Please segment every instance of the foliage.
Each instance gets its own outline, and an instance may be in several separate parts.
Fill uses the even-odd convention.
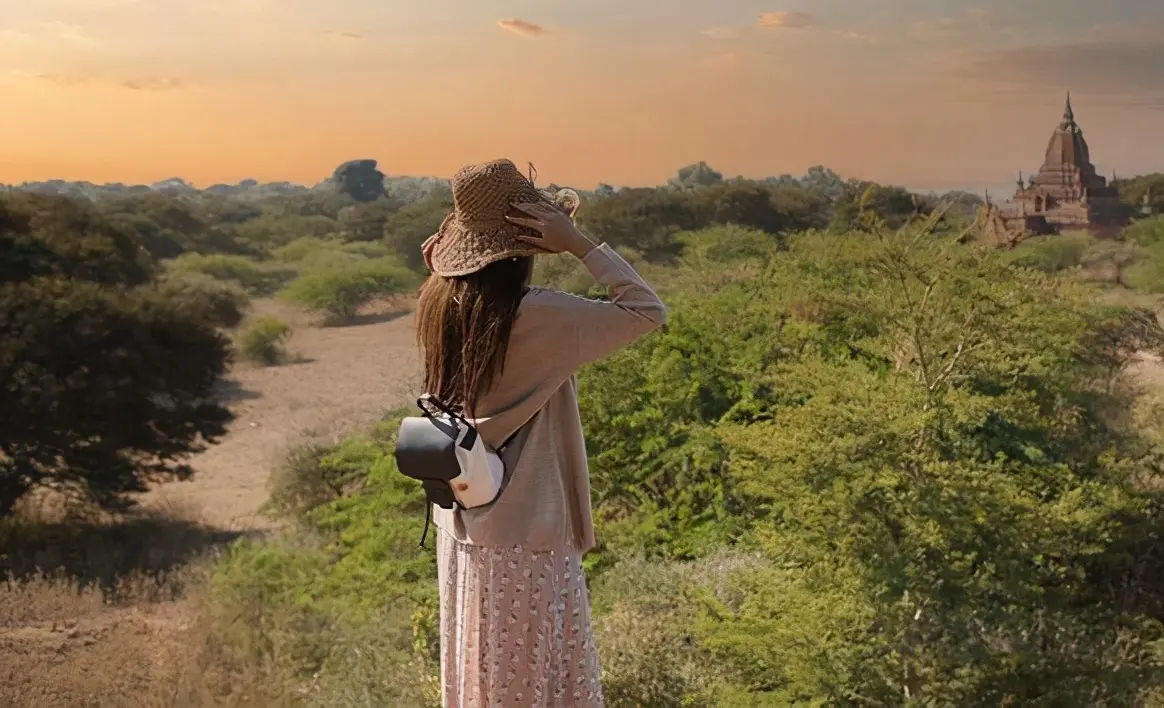
[[[230,412],[210,400],[211,387],[226,368],[227,343],[213,328],[207,311],[163,289],[139,286],[149,271],[139,262],[140,247],[126,234],[93,213],[69,205],[51,214],[23,214],[0,202],[0,248],[7,271],[0,287],[0,376],[6,404],[0,409],[0,515],[31,489],[48,486],[111,506],[124,501],[123,493],[142,491],[153,480],[190,474],[180,459],[200,446],[200,438],[212,441],[222,434]],[[69,228],[79,229],[75,238],[67,238]]]
[[[1145,251],[1132,241],[1121,239],[1106,239],[1097,242],[1086,252],[1084,264],[1101,280],[1107,280],[1114,285],[1122,287],[1130,287],[1133,285],[1127,280],[1131,268],[1144,261]]]
[[[1124,279],[1127,285],[1140,291],[1155,294],[1164,293],[1164,217],[1155,217],[1135,222],[1126,228],[1123,235],[1126,243],[1125,250],[1135,254],[1135,259],[1127,265]]]
[[[237,326],[242,320],[249,305],[249,297],[245,291],[235,283],[217,280],[211,276],[202,273],[177,271],[164,274],[157,282],[156,288],[165,296],[187,304],[192,314],[196,314],[202,320],[219,328],[231,328]]]
[[[1128,179],[1119,179],[1113,180],[1112,185],[1118,189],[1121,201],[1132,214],[1138,213],[1142,208],[1145,195],[1149,195],[1149,206],[1158,214],[1164,213],[1164,173],[1152,173]]]
[[[308,705],[433,705],[439,661],[436,616],[435,566],[432,552],[417,545],[424,521],[424,496],[417,485],[397,472],[393,455],[394,434],[402,414],[395,413],[368,435],[351,438],[333,448],[308,447],[298,457],[298,471],[284,478],[278,513],[288,514],[307,525],[302,543],[238,543],[220,565],[210,592],[215,631],[221,643],[238,653],[238,658],[275,666],[308,685]],[[320,484],[329,491],[321,497],[316,493]],[[312,468],[324,478],[311,479]]]
[[[723,175],[709,166],[705,161],[703,161],[680,168],[675,178],[670,183],[680,187],[700,187],[718,184],[723,181]]]
[[[424,199],[404,207],[390,217],[384,227],[384,237],[386,242],[410,269],[420,272],[425,272],[421,249],[423,242],[437,231],[452,206],[451,192],[447,190],[439,190]]]
[[[774,186],[743,180],[731,180],[692,190],[624,189],[613,195],[584,205],[579,215],[580,223],[598,238],[614,245],[633,248],[652,261],[665,261],[675,258],[683,247],[676,234],[718,225],[738,225],[774,233],[808,227],[819,223],[821,204],[818,198],[797,186],[781,185]]]
[[[1054,273],[1078,267],[1084,264],[1088,250],[1094,246],[1095,238],[1084,232],[1075,232],[1058,235],[1032,237],[1025,240],[1005,255],[1006,260],[1017,266],[1032,268],[1048,273]]]
[[[310,203],[299,205],[299,210],[292,209],[292,205],[276,201],[266,202],[263,215],[234,227],[234,237],[244,247],[256,253],[267,254],[281,246],[302,238],[317,239],[328,239],[337,237],[342,228],[335,217],[323,214],[301,213],[312,209],[316,206]]]
[[[170,271],[180,273],[199,273],[210,276],[218,280],[235,283],[252,294],[261,295],[271,294],[292,275],[287,269],[272,268],[243,256],[224,254],[211,254],[187,253],[168,262],[167,266]]]
[[[853,180],[847,183],[837,202],[831,225],[832,230],[843,232],[859,227],[859,216],[866,212],[874,214],[892,228],[900,228],[916,214],[928,214],[924,201],[918,200],[916,196],[901,187],[885,186],[865,181]]]
[[[291,335],[291,329],[288,324],[278,318],[267,316],[258,319],[238,335],[237,342],[242,353],[248,360],[268,366],[278,364],[286,358],[286,352],[284,348],[285,341]]]
[[[580,400],[589,446],[594,510],[601,547],[587,559],[609,703],[642,706],[926,704],[1133,704],[1164,684],[1160,563],[1161,499],[1143,480],[1157,474],[1159,442],[1132,424],[1123,372],[1139,351],[1164,351],[1164,333],[1149,313],[1101,305],[1088,285],[936,231],[942,213],[893,232],[872,216],[853,233],[812,231],[785,238],[736,226],[676,234],[675,274],[660,281],[673,311],[668,326],[580,373]],[[273,653],[302,656],[296,676],[350,670],[346,691],[370,691],[378,697],[432,695],[437,644],[430,557],[417,551],[400,529],[418,530],[422,495],[393,469],[390,422],[372,433],[305,456],[284,479],[280,506],[321,534],[329,549],[251,548],[246,554],[279,554],[261,568],[242,554],[227,563],[236,578],[267,578],[248,603],[261,613],[309,612],[293,626],[310,628]],[[363,660],[391,676],[391,689],[312,646],[363,638],[360,622],[385,622],[366,600],[368,595],[410,598],[392,603],[396,618],[376,630],[390,639]],[[560,286],[574,276],[557,265],[539,271]],[[282,621],[256,619],[250,625],[274,632]],[[1063,260],[1034,258],[1054,272]]]
[[[378,170],[376,160],[364,159],[346,162],[337,167],[333,174],[332,179],[339,191],[358,202],[372,202],[384,196],[384,174]]]
[[[1123,234],[1124,238],[1146,247],[1154,246],[1164,241],[1164,216],[1158,216],[1137,221],[1126,227]]]
[[[0,200],[0,284],[25,281],[38,276],[70,278],[108,285],[134,285],[146,282],[152,275],[152,260],[132,233],[111,223],[92,210],[70,200],[19,194],[15,199]]]
[[[344,242],[336,240],[324,240],[312,238],[300,238],[273,251],[273,255],[278,261],[292,265],[301,271],[319,270],[328,267],[344,267],[367,258],[382,258],[392,254],[392,249],[386,244],[379,242]]]
[[[330,264],[302,274],[282,291],[281,296],[291,302],[322,313],[333,323],[349,320],[356,315],[360,307],[375,298],[400,294],[416,285],[416,276],[399,264],[395,258],[383,258],[358,260],[347,264]]]
[[[595,508],[605,555],[632,552],[679,558],[703,555],[727,540],[756,547],[771,566],[740,572],[747,598],[735,608],[711,602],[698,626],[700,642],[748,695],[774,704],[895,703],[903,695],[932,705],[974,701],[1129,702],[1160,680],[1158,600],[1125,600],[1127,572],[1156,553],[1143,540],[1160,530],[1159,501],[1134,483],[1155,467],[1143,440],[1117,422],[1113,380],[1139,349],[1159,350],[1164,338],[1152,317],[1095,305],[1086,287],[1007,266],[997,253],[965,247],[912,230],[869,237],[806,234],[793,239],[788,257],[772,259],[765,274],[693,300],[678,300],[667,329],[587,370],[579,385],[590,442]]]
[[[253,247],[234,236],[241,216],[237,208],[229,208],[217,202],[211,202],[208,209],[189,200],[153,193],[132,196],[122,195],[98,206],[112,223],[131,233],[154,258],[161,260],[175,257],[185,252],[253,255]]]
[[[1139,220],[1120,239],[1098,243],[1078,234],[1030,240],[1009,253],[963,244],[935,200],[814,168],[802,178],[729,179],[698,163],[664,188],[597,191],[580,210],[584,226],[625,253],[669,301],[669,325],[580,373],[580,404],[587,435],[599,548],[586,559],[609,705],[639,706],[934,705],[1137,705],[1164,691],[1160,402],[1145,401],[1127,373],[1137,356],[1164,353],[1164,334],[1152,313],[1113,305],[1077,273],[1153,292],[1161,281],[1159,219]],[[27,409],[0,412],[0,441],[30,439],[73,469],[115,478],[91,484],[117,493],[135,473],[90,456],[108,440],[135,462],[164,434],[176,456],[189,447],[196,427],[215,433],[217,407],[196,411],[225,356],[208,323],[223,323],[203,270],[188,256],[154,284],[155,260],[187,252],[272,257],[248,265],[300,273],[283,295],[336,317],[349,317],[371,296],[410,289],[423,269],[418,249],[452,206],[444,184],[416,182],[356,207],[349,195],[327,190],[262,199],[250,208],[207,198],[125,198],[92,213],[72,203],[27,199],[0,211],[0,270],[20,282],[0,284],[0,369]],[[439,623],[432,552],[417,545],[424,519],[423,494],[393,466],[395,416],[363,435],[297,449],[275,476],[268,514],[292,522],[277,540],[239,542],[217,569],[210,601],[216,640],[235,661],[264,667],[305,705],[435,705],[437,698]],[[537,283],[596,296],[580,264],[565,257],[538,260]],[[218,258],[216,273],[230,281],[254,275],[236,260]],[[16,371],[31,341],[40,370]],[[143,432],[134,415],[163,426]]]

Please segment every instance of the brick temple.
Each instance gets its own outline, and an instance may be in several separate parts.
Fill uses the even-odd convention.
[[[1090,158],[1089,147],[1076,120],[1068,93],[1064,113],[1047,146],[1044,162],[1039,171],[1025,182],[1020,174],[1015,196],[998,210],[1007,231],[1042,234],[1057,233],[1063,230],[1087,230],[1103,235],[1117,233],[1126,220],[1116,188],[1109,186],[1106,178],[1098,174]]]

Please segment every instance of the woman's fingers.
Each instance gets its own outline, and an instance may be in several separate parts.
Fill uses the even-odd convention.
[[[543,226],[542,222],[540,220],[506,215],[507,220],[513,223],[540,231]]]
[[[516,208],[528,214],[536,216],[543,216],[548,213],[546,205],[536,202],[534,203],[516,203],[512,205]]]
[[[524,242],[544,247],[545,240],[544,238],[520,234],[516,234],[515,237]]]

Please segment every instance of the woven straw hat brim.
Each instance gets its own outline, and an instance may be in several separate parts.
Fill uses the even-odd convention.
[[[533,256],[550,252],[520,240],[517,236],[529,232],[518,225],[505,222],[482,226],[470,226],[461,222],[454,213],[449,215],[434,238],[435,244],[432,249],[429,268],[434,274],[444,277],[455,277],[471,274],[493,263],[510,258]]]
[[[454,208],[442,223],[437,233],[428,239],[422,247],[426,264],[432,273],[445,277],[461,276],[475,272],[495,262],[510,258],[536,255],[547,251],[521,239],[521,235],[530,234],[532,230],[506,220],[515,204],[540,202],[572,215],[577,203],[567,208],[556,203],[558,196],[549,194],[535,187],[532,174],[527,180],[510,160],[502,159],[463,167],[450,180],[453,196]],[[578,202],[576,193],[570,192],[571,202]]]

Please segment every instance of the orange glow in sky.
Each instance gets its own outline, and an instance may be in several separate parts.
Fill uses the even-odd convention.
[[[511,0],[434,0],[427,2],[265,0],[0,0],[0,183],[53,178],[137,183],[179,176],[201,185],[249,178],[317,183],[342,161],[371,156],[388,175],[448,175],[464,163],[504,156],[535,163],[544,179],[581,186],[661,183],[684,164],[704,159],[728,175],[798,174],[818,163],[849,175],[929,189],[1008,184],[1019,170],[1035,170],[1068,88],[1099,169],[1124,174],[1164,170],[1164,4],[1156,0],[1109,0],[1099,8],[1079,0],[887,1],[875,4],[836,0],[709,3],[692,0],[597,0],[572,5]]]

